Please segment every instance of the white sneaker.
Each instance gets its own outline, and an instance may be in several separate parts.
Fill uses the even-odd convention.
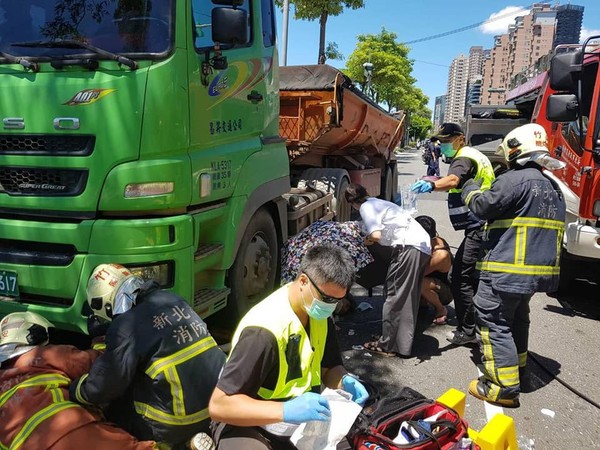
[[[191,440],[188,447],[192,450],[215,450],[216,447],[214,442],[210,436],[204,432],[200,432],[195,435]]]

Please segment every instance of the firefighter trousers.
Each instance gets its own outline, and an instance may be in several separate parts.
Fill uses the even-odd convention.
[[[481,349],[484,377],[491,394],[496,398],[510,398],[520,392],[519,368],[525,368],[526,362],[530,322],[529,315],[530,311],[529,304],[532,294],[517,294],[498,291],[492,287],[492,281],[487,278],[481,278],[474,300],[476,315],[478,338]]]

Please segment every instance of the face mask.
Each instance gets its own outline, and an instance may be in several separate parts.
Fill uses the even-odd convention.
[[[458,150],[454,150],[453,143],[442,143],[440,146],[440,152],[447,157],[454,157],[457,151]]]
[[[305,303],[304,308],[308,315],[312,318],[316,320],[324,320],[330,317],[334,312],[338,303],[327,303],[313,296],[312,302],[309,308]]]

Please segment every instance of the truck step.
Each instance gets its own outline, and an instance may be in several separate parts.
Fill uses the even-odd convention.
[[[197,261],[208,257],[218,252],[223,250],[224,246],[223,244],[217,244],[205,243],[203,244],[199,244],[197,250],[194,255],[194,260]]]
[[[231,290],[229,288],[217,289],[202,288],[195,293],[194,298],[193,308],[197,314],[203,318],[225,307],[228,296]]]

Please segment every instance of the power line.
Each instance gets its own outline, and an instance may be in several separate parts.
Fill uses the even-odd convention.
[[[442,67],[449,68],[450,66],[442,64],[425,61],[419,60],[413,60],[413,61],[425,64],[433,65]]]
[[[513,12],[501,15],[494,18],[490,20],[490,19],[470,25],[466,26],[456,29],[441,33],[401,43],[407,45],[432,40],[458,33],[472,29],[488,23],[492,23],[499,20],[515,16],[514,10]],[[530,5],[522,9],[525,10],[532,9],[533,5]]]

